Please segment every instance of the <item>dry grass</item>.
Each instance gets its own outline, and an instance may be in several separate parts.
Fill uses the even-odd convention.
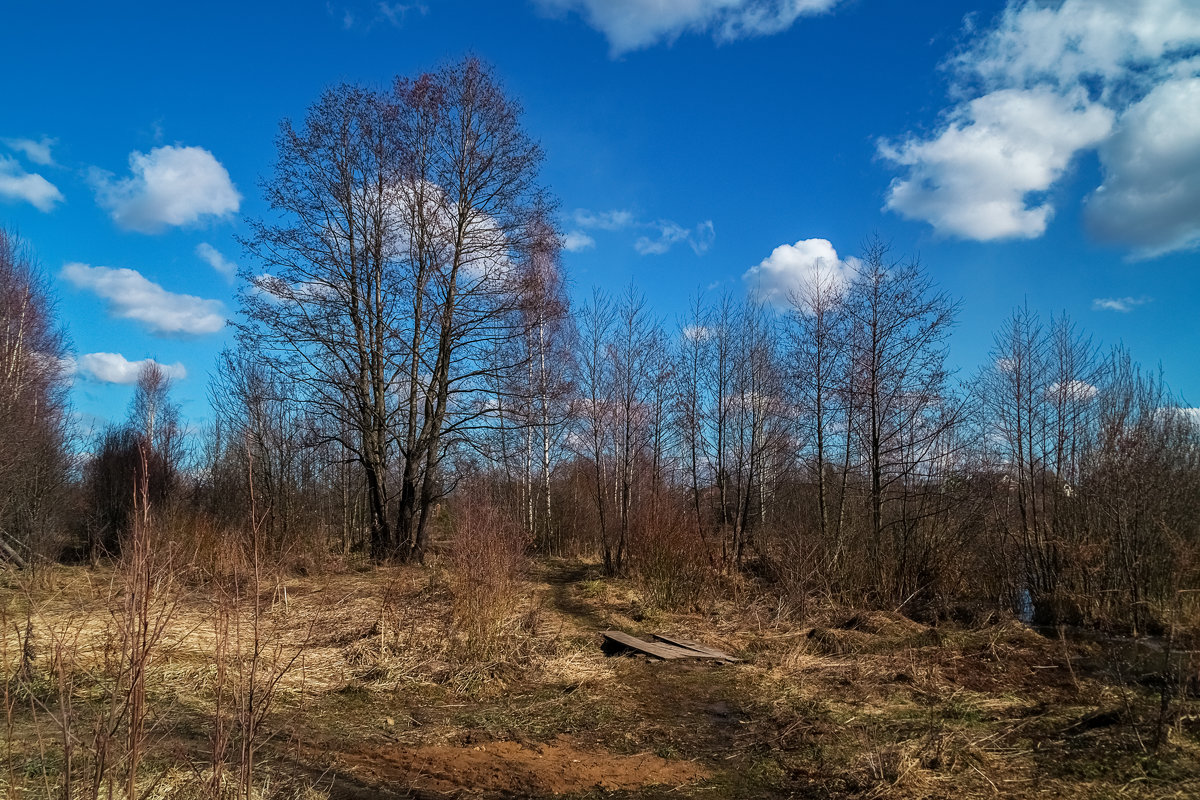
[[[536,628],[538,608],[525,603],[524,579],[528,566],[526,552],[528,545],[521,525],[485,496],[475,496],[468,493],[469,497],[457,506],[447,567],[453,620],[449,633],[459,661],[474,664],[507,662],[518,658],[530,639],[529,633]]]
[[[590,763],[648,753],[668,763],[695,760],[706,777],[676,793],[696,797],[828,796],[833,797],[1169,797],[1200,793],[1200,711],[1195,700],[1173,700],[1167,743],[1157,755],[1151,746],[1160,697],[1151,687],[1114,680],[1094,649],[1045,639],[1012,622],[975,630],[928,627],[896,615],[824,607],[797,621],[788,608],[743,583],[682,612],[668,613],[648,601],[638,580],[604,580],[593,565],[552,561],[505,589],[515,598],[504,614],[516,646],[468,656],[454,574],[447,564],[426,568],[395,567],[266,581],[259,591],[266,623],[277,640],[305,644],[293,668],[281,677],[258,789],[264,797],[300,797],[309,785],[332,797],[399,795],[416,773],[408,752],[451,758],[498,741],[516,742],[510,751],[529,755],[533,743],[587,753]],[[99,668],[108,624],[111,571],[59,568],[42,575],[37,587],[11,585],[0,589],[5,624],[0,659],[10,680],[22,668],[25,621],[32,628],[32,676],[13,705],[8,764],[0,777],[42,797],[58,773],[50,715],[29,713],[29,696],[49,706],[55,696],[54,643],[71,647],[75,707],[82,724],[103,696],[103,685],[89,677]],[[203,797],[215,672],[214,594],[210,586],[179,586],[178,606],[146,690],[156,725],[144,768],[147,797]],[[612,625],[637,633],[670,632],[701,640],[741,657],[737,665],[655,663],[601,655],[597,632]],[[1100,726],[1080,723],[1096,710],[1108,715]],[[492,762],[473,756],[482,771]]]

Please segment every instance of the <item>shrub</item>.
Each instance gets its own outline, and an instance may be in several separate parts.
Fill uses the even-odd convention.
[[[520,525],[495,502],[478,492],[466,491],[454,514],[448,564],[453,602],[453,625],[463,644],[465,658],[476,661],[504,661],[514,644],[512,635],[520,623],[519,615],[522,598],[522,587],[527,564],[528,541]]]
[[[650,605],[665,609],[691,608],[699,601],[707,585],[710,574],[707,554],[696,530],[683,506],[664,500],[656,504],[648,504],[638,511],[631,547],[635,572],[646,600]]]

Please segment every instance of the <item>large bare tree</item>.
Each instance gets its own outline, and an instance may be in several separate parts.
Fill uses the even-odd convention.
[[[371,552],[377,557],[423,558],[432,505],[445,490],[444,459],[492,421],[497,405],[483,400],[496,372],[520,369],[528,355],[519,345],[523,332],[521,265],[537,242],[558,241],[546,224],[546,202],[536,180],[542,151],[520,128],[519,111],[481,61],[469,59],[411,79],[398,79],[388,93],[345,84],[325,92],[298,129],[286,120],[281,127],[275,173],[262,187],[277,218],[253,223],[253,234],[244,243],[258,265],[244,270],[242,345],[259,350],[280,371],[303,385],[305,401],[341,424],[330,427],[363,469],[369,498]]]

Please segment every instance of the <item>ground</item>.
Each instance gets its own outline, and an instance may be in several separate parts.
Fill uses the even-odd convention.
[[[1160,688],[1109,660],[1096,646],[1043,637],[1008,619],[972,628],[922,625],[893,612],[861,612],[824,606],[800,613],[748,585],[738,585],[690,610],[671,613],[646,607],[636,582],[604,578],[596,564],[553,560],[533,567],[508,626],[482,645],[454,634],[451,588],[440,568],[386,567],[273,580],[261,586],[263,651],[282,674],[259,741],[259,781],[264,794],[284,791],[334,798],[403,797],[847,797],[1200,797],[1200,705],[1195,699],[1170,698],[1164,713]],[[210,587],[180,587],[148,689],[152,714],[146,772],[157,776],[151,794],[184,797],[170,787],[204,771],[211,760],[216,611]],[[24,631],[31,632],[34,671],[51,669],[53,642],[70,641],[78,655],[75,710],[81,719],[98,700],[86,677],[113,623],[97,599],[112,587],[112,574],[83,568],[56,568],[35,583],[5,588],[6,663],[15,666]],[[53,692],[43,688],[43,697],[10,703],[7,781],[39,797],[59,779]],[[732,664],[604,656],[599,632],[610,627],[633,633],[674,633],[723,649],[742,660]]]

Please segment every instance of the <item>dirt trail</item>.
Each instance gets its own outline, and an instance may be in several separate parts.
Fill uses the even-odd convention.
[[[681,786],[706,777],[709,772],[697,764],[685,761],[669,761],[650,754],[622,756],[579,748],[569,737],[561,736],[545,744],[525,744],[512,741],[495,741],[472,746],[428,746],[408,748],[399,745],[377,746],[339,759],[355,773],[382,787],[402,784],[422,794],[448,794],[468,789],[474,792],[524,796],[578,793],[598,788],[606,791],[631,790],[653,785]]]
[[[580,633],[593,633],[604,629],[604,620],[596,612],[595,607],[583,602],[575,595],[577,587],[584,581],[594,576],[594,568],[580,562],[558,562],[545,564],[537,577],[549,587],[547,597],[553,610],[556,611]]]
[[[445,711],[452,708],[495,719],[524,713],[503,699],[495,703],[453,702],[427,716],[414,705],[410,714],[426,720],[403,741],[385,741],[368,730],[356,741],[331,737],[307,749],[303,759],[326,766],[326,776],[335,776],[329,794],[338,800],[356,800],[373,789],[384,795],[436,798],[467,795],[482,797],[547,797],[605,792],[634,792],[658,785],[676,789],[712,778],[710,768],[687,758],[665,758],[646,749],[667,744],[676,737],[654,737],[648,742],[608,742],[595,730],[527,736],[507,726],[455,719]],[[541,593],[547,618],[543,627],[554,637],[596,638],[596,648],[579,654],[583,659],[604,662],[597,633],[605,627],[602,603],[591,603],[580,585],[598,576],[595,565],[555,561],[540,566],[532,577],[535,591]],[[691,687],[664,704],[659,696],[663,677],[653,674],[653,666],[635,661],[623,665],[640,688],[624,687],[612,702],[614,713],[632,713],[637,725],[651,724],[658,731],[686,722],[702,729],[707,744],[709,727],[726,727],[726,721],[702,713],[703,702],[692,696]],[[539,701],[546,715],[578,699],[564,694]],[[513,691],[522,693],[537,685],[537,676],[529,675],[530,685],[514,684]],[[448,740],[434,731],[456,731]],[[669,677],[667,689],[676,689]]]

